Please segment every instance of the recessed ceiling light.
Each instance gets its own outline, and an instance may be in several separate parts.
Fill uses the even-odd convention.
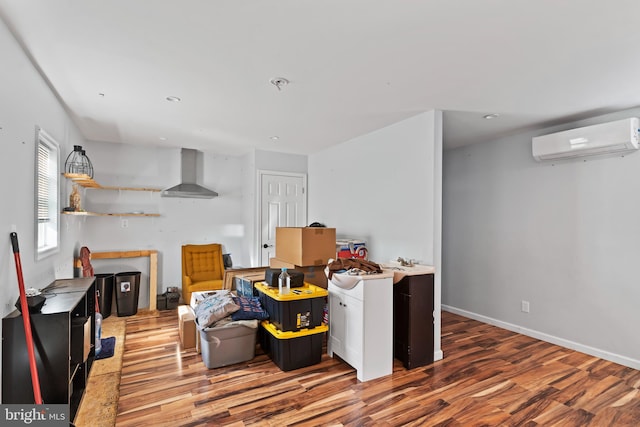
[[[165,137],[160,137],[158,138],[162,141],[166,141],[168,139]]]
[[[273,136],[271,136],[270,139],[274,141],[278,140],[279,138],[279,136],[275,135]]]
[[[106,95],[103,93],[98,93],[99,96],[103,97]]]
[[[174,96],[170,96],[166,97],[166,100],[172,102],[180,102],[181,100],[181,98]]]
[[[488,114],[483,116],[483,118],[488,120],[498,118],[499,116],[499,114],[495,113],[491,114]]]

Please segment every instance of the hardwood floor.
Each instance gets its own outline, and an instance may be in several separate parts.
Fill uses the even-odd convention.
[[[323,354],[321,363],[294,371],[283,372],[258,348],[252,361],[218,369],[206,369],[199,355],[192,351],[181,351],[177,332],[177,311],[161,311],[158,317],[128,319],[118,412],[116,426],[241,426],[250,425],[273,426],[528,426],[640,426],[640,372],[626,367],[449,313],[442,312],[442,343],[445,359],[432,365],[407,371],[395,360],[393,375],[364,383],[357,382],[354,369],[345,363]]]

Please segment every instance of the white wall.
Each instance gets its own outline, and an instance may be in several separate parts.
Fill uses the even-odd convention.
[[[60,104],[28,60],[4,24],[0,20],[0,51],[3,55],[0,70],[0,145],[2,152],[0,159],[0,198],[2,205],[0,212],[0,229],[4,235],[0,249],[0,316],[3,317],[12,311],[19,294],[16,270],[9,235],[14,225],[19,238],[20,256],[26,288],[41,288],[49,284],[57,277],[73,277],[73,252],[78,250],[77,242],[81,229],[66,230],[66,219],[61,217],[61,247],[59,253],[35,262],[35,220],[34,197],[35,154],[36,150],[35,127],[40,126],[60,144],[60,150],[63,157],[72,150],[74,144],[82,145],[84,141]]]
[[[260,150],[255,150],[255,170],[262,170],[296,173],[306,174],[308,166],[308,159],[306,155],[302,155]]]
[[[309,165],[309,220],[323,223],[329,227],[335,227],[339,237],[356,237],[366,239],[370,258],[380,262],[394,260],[399,256],[416,259],[431,266],[434,261],[434,190],[435,186],[434,167],[435,162],[433,137],[434,119],[432,113],[425,113],[354,139],[310,156]]]
[[[82,244],[95,251],[154,249],[159,250],[158,292],[169,286],[181,286],[181,248],[182,244],[222,243],[224,253],[231,253],[235,265],[245,264],[246,248],[249,244],[246,220],[243,215],[246,195],[244,174],[248,174],[246,157],[224,156],[202,151],[202,159],[200,184],[219,193],[218,197],[212,199],[164,198],[158,193],[130,191],[108,191],[88,189],[84,191],[83,204],[87,210],[103,212],[131,212],[160,213],[161,217],[73,217],[77,223],[86,223],[86,232],[82,237]],[[85,148],[94,166],[96,181],[103,185],[138,187],[167,188],[180,183],[180,149],[139,146],[120,144],[89,142]],[[148,263],[146,259],[128,259],[114,261],[96,260],[92,263],[96,272],[118,272],[133,269],[141,271],[145,284],[140,288],[148,287]],[[148,293],[141,293],[140,307],[148,304]],[[127,220],[127,228],[122,227],[122,220]]]
[[[640,115],[639,109],[580,122],[572,123],[535,133],[527,133],[491,142],[444,152],[443,306],[454,311],[640,369],[640,345],[634,325],[640,324],[639,300],[640,255],[638,214],[640,206],[640,152],[621,157],[553,164],[535,162],[531,153],[531,137],[560,130]],[[530,301],[530,314],[521,312],[521,300]]]
[[[338,237],[356,237],[366,239],[370,259],[379,263],[394,260],[399,256],[418,260],[424,264],[436,266],[436,338],[435,349],[440,359],[440,241],[442,126],[442,112],[430,111],[309,156],[309,222],[318,221],[329,227],[335,227]]]
[[[39,261],[35,262],[35,222],[34,199],[35,152],[36,148],[35,127],[40,126],[60,144],[60,152],[63,160],[75,144],[83,145],[84,141],[60,104],[31,64],[4,25],[0,23],[0,49],[3,53],[3,65],[0,70],[0,144],[2,151],[0,158],[0,197],[3,201],[0,211],[0,229],[5,231],[5,244],[0,246],[0,291],[2,303],[0,310],[3,316],[12,310],[18,295],[16,271],[9,238],[10,230],[14,224],[19,238],[21,258],[26,287],[42,288],[57,277],[71,277],[73,272],[73,258],[80,230],[66,231],[66,219],[61,217],[61,248],[58,253]]]

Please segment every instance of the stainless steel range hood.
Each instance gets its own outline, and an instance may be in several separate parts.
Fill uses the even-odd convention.
[[[181,148],[181,183],[175,186],[169,188],[162,191],[161,196],[166,197],[195,198],[205,198],[210,199],[218,196],[218,193],[197,184],[197,157],[198,151],[194,149]]]

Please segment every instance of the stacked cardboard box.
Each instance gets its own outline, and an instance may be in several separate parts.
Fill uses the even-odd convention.
[[[258,296],[258,292],[254,288],[254,284],[262,282],[265,280],[265,271],[259,273],[255,273],[245,274],[234,277],[234,288],[238,296],[249,297],[253,297]]]
[[[178,307],[179,325],[179,335],[181,344],[183,349],[187,349],[196,347],[196,338],[197,334],[195,322],[195,315],[188,305],[181,305]]]
[[[329,259],[336,258],[336,228],[310,227],[276,227],[276,257],[270,259],[270,268],[289,268],[304,273],[304,282],[327,289],[327,279],[324,271]]]

